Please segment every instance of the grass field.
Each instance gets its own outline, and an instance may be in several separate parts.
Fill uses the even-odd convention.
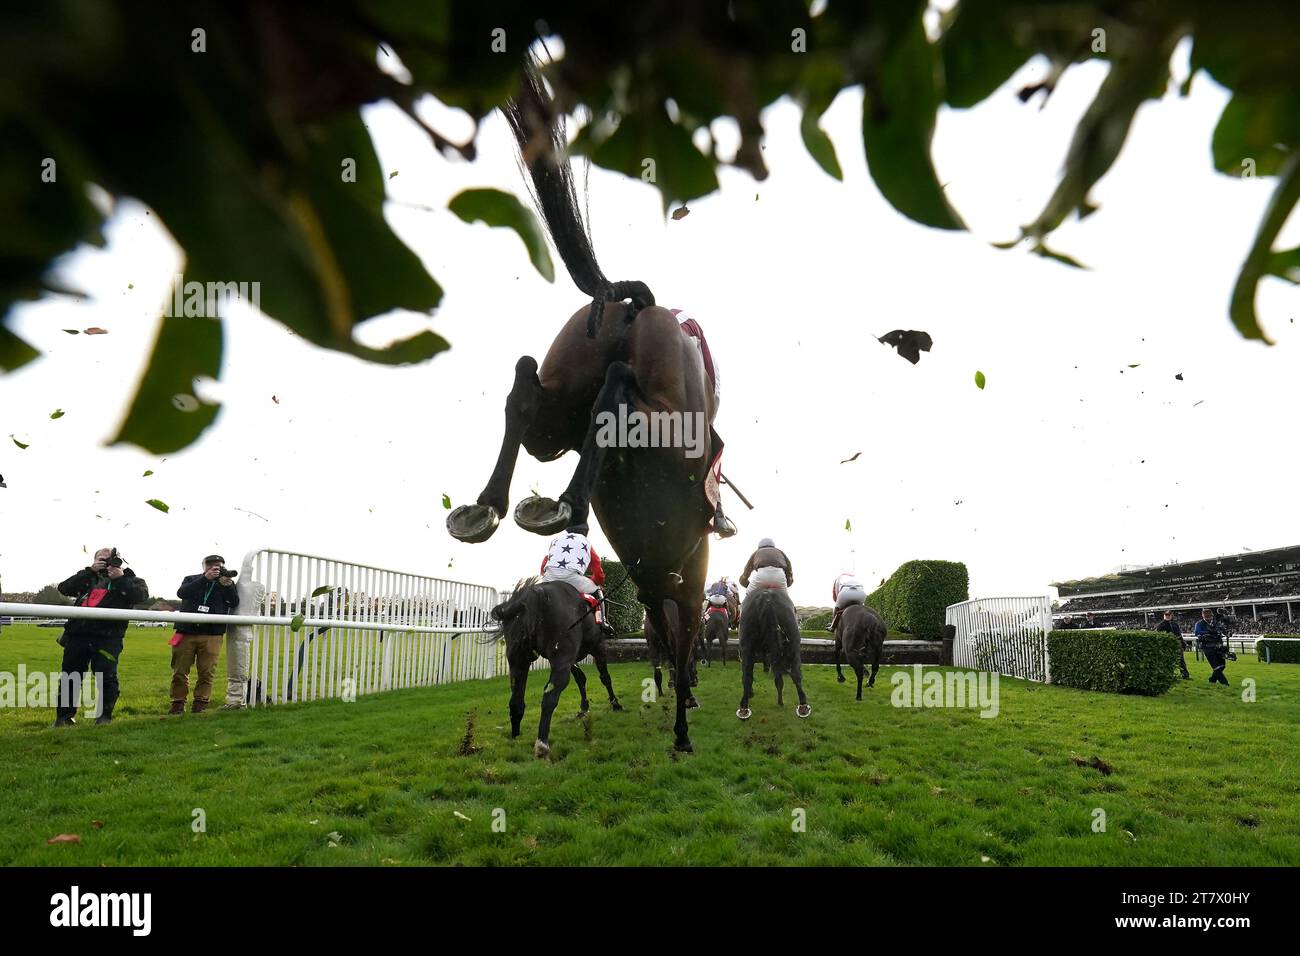
[[[859,705],[829,667],[808,667],[806,687],[815,711],[808,721],[794,718],[792,689],[778,712],[771,683],[756,675],[755,719],[738,722],[739,668],[701,669],[700,709],[690,712],[695,756],[671,754],[672,698],[641,702],[645,664],[616,665],[612,677],[628,711],[613,714],[597,689],[589,722],[574,720],[578,698],[571,684],[557,710],[550,762],[531,755],[544,674],[532,675],[522,737],[509,739],[504,679],[241,712],[165,718],[169,675],[166,631],[130,629],[122,660],[123,693],[114,725],[49,729],[50,710],[0,709],[0,864],[185,865],[655,864],[678,865],[884,864],[1013,865],[1299,865],[1300,854],[1300,665],[1230,664],[1231,688],[1211,687],[1203,661],[1161,698],[1118,697],[1002,679],[999,716],[983,720],[976,709],[906,709],[890,706],[890,668]],[[21,625],[0,630],[0,671],[58,669],[57,630]],[[1073,762],[1072,754],[1110,764],[1112,775]],[[1243,703],[1241,679],[1255,679],[1257,701]],[[80,844],[46,845],[50,836],[79,834]],[[797,808],[806,811],[806,833],[791,830]],[[206,833],[192,832],[195,809],[205,813]],[[1097,808],[1106,812],[1106,832],[1092,831]]]

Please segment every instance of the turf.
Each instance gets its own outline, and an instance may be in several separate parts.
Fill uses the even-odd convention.
[[[672,698],[642,701],[646,664],[626,664],[611,669],[627,712],[611,713],[595,680],[590,720],[574,720],[579,698],[571,684],[558,708],[549,761],[531,752],[545,673],[532,675],[522,737],[509,738],[504,678],[241,712],[165,718],[169,674],[165,631],[132,629],[122,658],[123,694],[114,725],[50,729],[50,710],[0,709],[0,863],[87,865],[555,865],[580,864],[663,865],[1300,865],[1300,665],[1230,664],[1231,689],[1207,684],[1208,665],[1192,662],[1194,676],[1160,698],[1123,697],[1002,679],[999,716],[985,720],[976,709],[891,707],[890,667],[860,705],[827,667],[808,667],[805,684],[815,711],[807,721],[794,718],[792,688],[778,711],[771,682],[758,673],[752,721],[738,721],[739,668],[701,669],[700,710],[690,711],[693,757],[671,752]],[[57,630],[21,625],[0,630],[0,671],[58,669]],[[1243,677],[1255,680],[1255,702],[1243,702]],[[78,844],[46,845],[64,832],[80,836]],[[1114,772],[1075,763],[1096,756]],[[1105,832],[1093,832],[1097,809],[1105,812]]]

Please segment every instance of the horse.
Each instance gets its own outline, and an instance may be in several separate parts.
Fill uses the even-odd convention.
[[[747,598],[745,614],[740,626],[740,648],[742,671],[742,699],[736,714],[741,720],[747,720],[753,715],[748,703],[751,697],[754,662],[760,658],[770,661],[777,693],[777,705],[783,706],[783,673],[789,672],[800,700],[795,712],[798,717],[807,718],[812,711],[802,686],[800,655],[800,635],[795,609],[788,596],[777,589],[765,589]]]
[[[871,668],[868,688],[873,687],[882,656],[887,629],[884,621],[875,610],[864,605],[853,604],[844,609],[835,636],[835,660],[838,683],[846,682],[841,669],[842,653],[857,675],[857,701],[861,701],[865,662],[870,664]]]
[[[668,686],[670,691],[675,688],[677,671],[671,651],[650,620],[647,616],[644,631],[649,657],[652,667],[657,696],[663,696],[662,673],[662,664],[667,663],[669,671],[669,681]],[[689,684],[692,688],[698,686],[698,674],[695,658],[692,657],[689,673],[690,677]],[[685,707],[689,709],[698,708],[699,704],[693,694],[688,692]]]
[[[718,606],[708,605],[705,610],[702,640],[704,661],[707,666],[711,666],[709,658],[709,647],[716,640],[719,645],[721,659],[724,666],[726,662],[726,647],[731,618],[726,606]]]
[[[515,524],[533,533],[551,535],[567,529],[586,533],[591,509],[637,588],[637,597],[673,655],[677,673],[687,673],[699,628],[698,601],[704,590],[711,523],[724,533],[735,530],[723,519],[718,502],[721,443],[711,425],[716,412],[715,391],[706,374],[701,347],[683,332],[674,313],[657,305],[650,289],[640,281],[610,282],[599,267],[579,205],[566,146],[563,118],[531,60],[524,67],[519,93],[503,108],[530,176],[541,216],[572,279],[592,301],[567,319],[540,365],[527,354],[516,361],[514,382],[506,401],[503,441],[494,470],[475,504],[458,506],[447,517],[447,529],[455,539],[475,544],[491,537],[509,506],[509,487],[521,446],[540,461],[552,461],[572,449],[581,455],[568,486],[558,500],[533,495],[514,509]],[[622,410],[639,412],[639,419],[691,421],[699,439],[688,447],[610,439],[607,423]],[[687,696],[678,695],[674,748],[692,753],[686,716]]]
[[[579,716],[589,712],[585,675],[577,662],[589,655],[593,658],[613,711],[624,710],[613,690],[603,646],[603,635],[586,600],[575,588],[563,581],[541,582],[534,577],[519,583],[506,600],[491,609],[490,616],[500,626],[489,635],[492,642],[504,635],[510,676],[511,695],[509,706],[512,739],[518,737],[525,708],[524,699],[530,665],[539,657],[545,657],[551,664],[550,676],[543,695],[541,715],[533,753],[541,759],[550,753],[549,733],[552,716],[560,696],[572,675],[581,695]]]

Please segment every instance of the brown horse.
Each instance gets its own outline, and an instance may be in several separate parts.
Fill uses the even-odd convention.
[[[587,532],[590,508],[634,582],[651,621],[673,650],[676,674],[688,673],[699,627],[698,600],[704,589],[711,519],[725,529],[725,517],[704,491],[721,444],[712,429],[716,401],[698,346],[682,332],[673,313],[656,305],[651,291],[641,282],[610,282],[599,268],[579,208],[566,148],[563,120],[533,65],[525,68],[520,94],[504,109],[530,174],[541,214],[571,277],[592,302],[567,319],[540,366],[528,355],[516,362],[514,384],[506,400],[504,437],[496,466],[476,504],[457,507],[447,518],[448,533],[461,541],[480,542],[491,536],[508,507],[509,489],[520,446],[544,462],[575,449],[582,454],[568,486],[558,500],[534,496],[519,502],[513,515],[523,529],[547,536],[566,529]],[[603,416],[619,417],[620,411],[690,416],[699,443],[680,447],[631,447],[632,441],[610,442],[600,424]],[[674,747],[691,752],[686,715],[687,695],[678,694]]]

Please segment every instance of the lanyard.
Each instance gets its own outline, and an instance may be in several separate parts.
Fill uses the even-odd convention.
[[[212,580],[209,585],[206,593],[202,603],[206,606],[209,604],[209,599],[213,589],[217,582]]]

